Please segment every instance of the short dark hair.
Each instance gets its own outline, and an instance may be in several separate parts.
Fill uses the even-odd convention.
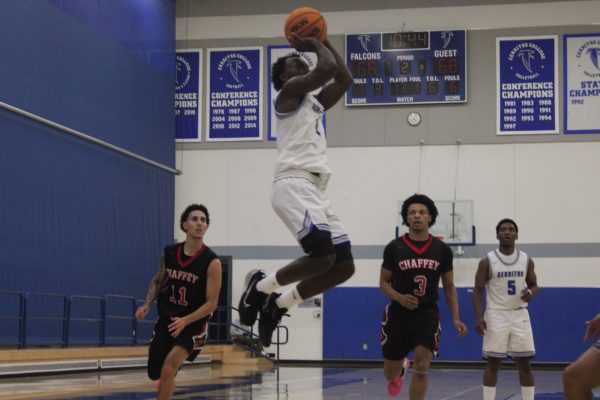
[[[505,218],[501,220],[500,220],[497,225],[496,228],[496,233],[498,233],[502,224],[508,223],[512,224],[515,228],[515,230],[518,234],[518,227],[515,221],[509,218]]]
[[[183,226],[184,222],[186,222],[191,212],[196,211],[198,210],[203,212],[204,213],[206,217],[207,225],[210,225],[210,220],[209,213],[207,209],[204,205],[200,204],[192,204],[187,207],[186,208],[181,215],[180,220],[180,228],[185,232],[186,232]]]
[[[421,194],[414,194],[408,198],[403,202],[401,212],[403,224],[408,226],[407,221],[408,208],[413,204],[422,204],[426,206],[431,217],[431,222],[429,226],[433,226],[435,222],[438,215],[438,211],[433,200],[431,200],[428,196]]]
[[[271,72],[271,78],[273,85],[274,89],[278,91],[282,88],[285,82],[281,80],[280,75],[284,70],[287,59],[292,58],[300,58],[300,53],[294,52],[281,57],[277,59],[277,61],[273,64]]]

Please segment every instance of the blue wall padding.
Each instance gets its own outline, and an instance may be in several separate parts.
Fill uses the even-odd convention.
[[[361,360],[382,360],[379,339],[379,330],[384,308],[388,301],[378,288],[368,287],[333,288],[324,294],[324,310],[323,355],[324,359]],[[540,362],[572,362],[592,344],[582,342],[586,322],[600,311],[600,291],[596,288],[542,288],[530,305],[530,311],[537,354],[533,361]],[[440,361],[481,361],[482,338],[474,332],[474,315],[471,302],[472,290],[459,287],[458,291],[461,320],[468,325],[469,335],[460,340],[454,327],[441,288],[439,305],[442,321],[442,329]]]
[[[173,174],[4,110],[0,112],[0,290],[103,296],[108,293],[143,297],[158,264],[162,246],[173,241],[174,179]],[[71,1],[49,0],[4,1],[0,16],[0,101],[25,110],[174,168],[175,151],[174,100],[175,1],[169,0],[89,0]],[[0,316],[10,313],[0,303]],[[41,327],[37,332],[43,342],[44,331]],[[14,322],[2,320],[0,324],[10,325]]]
[[[96,14],[89,12],[82,21],[64,13],[48,1],[22,0],[3,3],[0,21],[0,101],[25,110],[162,163],[173,165],[175,156],[174,127],[174,23],[174,4],[160,0],[137,1],[87,0],[64,2],[66,9],[95,5],[104,12]],[[106,32],[122,32],[125,28],[136,32],[132,37],[144,41],[143,32],[162,32],[163,40],[155,40],[157,33],[150,35],[152,42],[134,52],[123,45],[122,34],[117,38]],[[144,13],[120,12],[128,4],[128,8],[151,9],[157,17],[146,20]],[[160,55],[162,65],[170,65],[169,71],[146,61],[140,54],[154,60]],[[149,55],[151,45],[157,45],[152,49],[154,56]]]

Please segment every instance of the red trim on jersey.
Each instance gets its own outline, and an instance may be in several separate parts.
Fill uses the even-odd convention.
[[[403,241],[416,253],[420,255],[427,251],[431,244],[433,239],[433,237],[430,233],[429,238],[425,244],[420,248],[418,247],[412,242],[408,239],[408,233],[406,233],[406,234],[402,236]]]
[[[182,250],[184,246],[185,242],[184,241],[177,249],[177,260],[181,268],[185,268],[195,260],[205,251],[206,247],[203,242],[202,246],[199,251],[198,251],[186,261],[184,262],[182,258]]]

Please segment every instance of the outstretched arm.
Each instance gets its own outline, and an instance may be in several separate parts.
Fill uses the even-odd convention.
[[[281,112],[285,112],[288,108],[285,103],[289,101],[294,101],[296,102],[306,94],[321,87],[336,75],[338,67],[334,56],[329,49],[324,44],[313,38],[303,38],[295,35],[289,39],[292,46],[297,50],[303,52],[315,52],[318,57],[316,67],[306,73],[289,78],[283,86],[276,100],[276,109]]]
[[[146,317],[149,312],[151,304],[155,301],[158,296],[159,291],[166,272],[166,269],[164,261],[164,254],[163,254],[157,271],[155,275],[151,281],[149,286],[144,305],[140,306],[136,311],[135,316],[137,320],[142,320]]]
[[[351,74],[342,58],[331,44],[327,38],[323,44],[330,50],[334,57],[337,65],[337,73],[334,78],[334,81],[330,83],[319,93],[317,97],[320,103],[324,106],[325,110],[330,108],[337,103],[337,102],[345,93],[352,83],[353,79]]]

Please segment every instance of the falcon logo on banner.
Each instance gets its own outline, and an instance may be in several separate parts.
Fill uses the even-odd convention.
[[[207,120],[207,141],[262,140],[261,108],[262,102],[262,47],[249,47],[248,48],[222,49],[208,49]]]
[[[557,54],[557,36],[536,36],[534,37],[510,37],[497,39],[497,134],[502,135],[547,134],[558,133],[558,91],[556,85],[558,81]]]

